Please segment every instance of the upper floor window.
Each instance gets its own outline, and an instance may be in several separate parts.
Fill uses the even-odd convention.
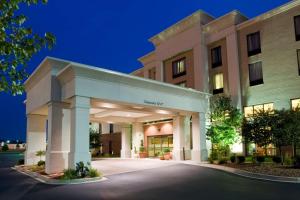
[[[114,133],[114,128],[113,124],[109,124],[109,133]]]
[[[298,73],[300,77],[300,49],[297,50],[297,54],[298,68]]]
[[[148,73],[149,73],[148,77],[149,75],[149,79],[157,80],[156,79],[156,68],[154,67],[150,69],[149,69]]]
[[[181,87],[186,87],[186,81],[182,81],[184,82],[182,82],[175,84]]]
[[[251,56],[261,53],[261,45],[260,36],[260,32],[257,32],[247,35],[247,42],[248,56]]]
[[[261,61],[259,62],[254,63],[250,64],[249,65],[249,78],[250,86],[252,86],[262,84],[264,83],[263,80],[262,62]]]
[[[292,110],[299,109],[300,109],[300,98],[298,99],[293,99],[291,100],[291,104]]]
[[[221,50],[221,46],[217,46],[219,47],[216,47],[212,49],[211,50],[211,58],[212,68],[214,68],[222,65],[222,59]]]
[[[260,112],[268,112],[273,113],[274,109],[274,104],[272,103],[265,103],[267,104],[262,104],[250,106],[244,107],[244,116],[246,117],[250,117]]]
[[[186,74],[186,60],[187,59],[184,58],[180,59],[176,61],[172,62],[173,76],[173,78],[175,78]]]
[[[224,88],[223,77],[223,73],[218,73],[214,75],[213,80],[213,94],[216,94],[223,93]]]
[[[295,32],[296,41],[299,41],[300,39],[300,15],[294,17]]]

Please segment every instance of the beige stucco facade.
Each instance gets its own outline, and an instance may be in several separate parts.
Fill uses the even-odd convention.
[[[252,19],[249,19],[238,11],[233,11],[225,15],[215,19],[208,14],[202,11],[198,11],[151,38],[150,40],[153,44],[155,49],[151,52],[151,56],[147,55],[139,59],[145,67],[143,67],[132,73],[137,75],[142,73],[150,62],[152,67],[163,68],[160,72],[165,74],[157,76],[157,80],[175,84],[181,81],[187,81],[186,87],[211,93],[213,92],[214,78],[214,74],[223,73],[223,94],[230,95],[235,105],[243,111],[244,107],[260,104],[269,103],[274,103],[274,109],[290,108],[292,99],[300,98],[300,77],[298,71],[297,49],[300,49],[300,41],[295,41],[295,28],[294,17],[300,15],[300,0],[290,2]],[[249,85],[249,64],[257,62],[262,61],[263,84],[252,86]],[[179,59],[184,56],[188,61],[186,67],[186,72],[193,71],[191,74],[180,77],[172,78],[172,70],[169,65],[173,58]],[[247,51],[247,35],[260,31],[261,53],[252,56],[248,56]],[[212,69],[211,62],[211,49],[221,45],[222,65]],[[193,56],[186,56],[187,52]],[[147,78],[147,73],[144,73],[144,77]]]

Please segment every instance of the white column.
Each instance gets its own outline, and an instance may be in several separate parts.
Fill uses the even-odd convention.
[[[121,158],[130,158],[131,156],[131,126],[129,125],[123,125],[121,131]]]
[[[81,161],[85,163],[86,165],[86,163],[91,161],[91,156],[89,150],[89,116],[90,102],[90,98],[79,96],[74,96],[71,101],[71,130],[70,143],[69,164],[69,168],[75,168],[76,164],[77,163]]]
[[[188,116],[184,117],[184,136],[185,140],[184,138],[185,144],[185,160],[190,160],[191,158],[191,133],[190,120],[191,116]]]
[[[229,92],[231,97],[234,104],[237,108],[242,109],[241,85],[240,74],[239,62],[238,45],[237,33],[235,29],[233,32],[226,37],[227,54],[228,68],[228,78]]]
[[[40,115],[28,114],[27,117],[27,125],[26,142],[25,163],[25,165],[30,165],[37,164],[37,162],[41,159],[35,155],[37,151],[41,151],[39,150],[45,151],[46,149],[46,124],[47,116]]]
[[[205,114],[203,113],[192,114],[192,139],[193,143],[192,156],[192,160],[197,162],[206,161],[208,157],[208,154],[206,144],[206,131],[205,122],[206,124]]]
[[[185,118],[184,116],[177,116],[173,118],[173,159],[176,160],[183,160],[184,156],[183,155],[183,149],[185,146],[184,122]]]
[[[68,168],[68,156],[70,149],[70,112],[69,105],[59,102],[52,102],[48,104],[48,142],[46,156],[46,166],[45,170],[47,174],[50,174],[60,172]]]
[[[144,135],[143,124],[139,122],[136,122],[132,123],[132,149],[131,156],[134,158],[135,155],[138,154],[141,143],[141,140],[145,141],[144,140]]]

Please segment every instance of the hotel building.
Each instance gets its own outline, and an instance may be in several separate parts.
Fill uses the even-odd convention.
[[[218,18],[201,11],[196,12],[149,39],[156,49],[138,59],[144,66],[129,75],[59,59],[47,57],[25,83],[26,90],[27,138],[26,164],[36,163],[35,151],[47,148],[46,159],[46,173],[53,173],[68,167],[73,167],[77,161],[90,161],[89,142],[89,128],[93,128],[106,137],[101,150],[109,153],[119,151],[122,158],[136,157],[141,145],[145,146],[149,157],[154,157],[167,148],[171,149],[175,160],[189,159],[199,162],[207,159],[210,147],[205,137],[209,98],[213,95],[228,94],[237,108],[241,109],[245,116],[251,115],[258,109],[271,109],[292,108],[300,105],[300,0],[295,0],[252,19],[248,18],[236,10]],[[48,128],[46,137],[46,122]]]

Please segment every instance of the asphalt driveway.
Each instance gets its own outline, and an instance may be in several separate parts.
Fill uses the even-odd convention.
[[[78,199],[117,199],[124,200],[128,199],[132,200],[137,199],[199,199],[203,200],[226,199],[260,200],[293,199],[299,199],[300,195],[300,184],[278,183],[265,181],[253,180],[202,167],[182,164],[175,164],[173,165],[165,166],[137,171],[107,176],[108,180],[102,182],[77,185],[66,185],[60,186],[46,185],[38,182],[24,175],[18,173],[10,169],[7,165],[0,167],[0,199],[28,199],[32,200],[37,199],[53,199],[57,200]]]

